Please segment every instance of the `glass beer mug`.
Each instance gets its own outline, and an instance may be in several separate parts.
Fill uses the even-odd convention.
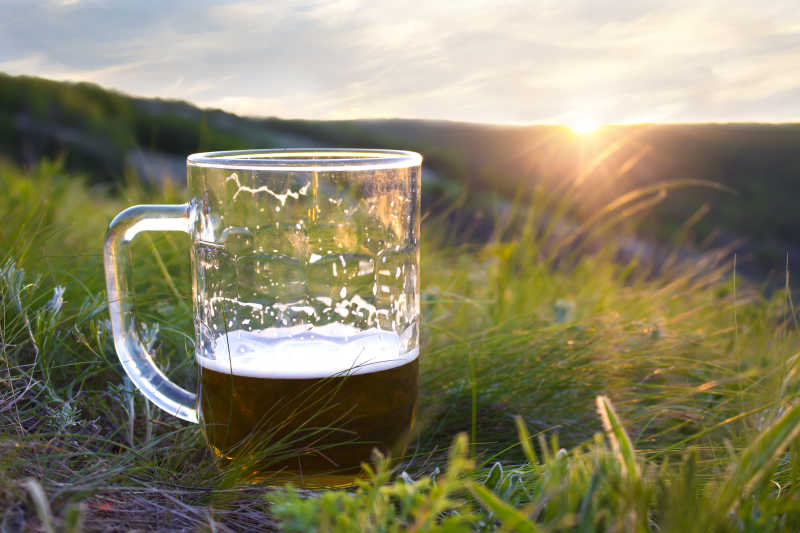
[[[294,482],[307,487],[350,484],[374,447],[395,457],[403,454],[415,415],[418,385],[419,322],[420,155],[412,152],[383,150],[261,150],[194,154],[187,157],[189,202],[181,205],[137,205],[124,210],[111,223],[105,243],[105,271],[112,328],[117,353],[130,379],[153,404],[182,419],[200,423],[211,450],[225,462],[237,461],[257,479]],[[182,231],[191,235],[195,353],[199,377],[197,395],[175,385],[158,368],[138,337],[129,290],[128,245],[140,231]]]

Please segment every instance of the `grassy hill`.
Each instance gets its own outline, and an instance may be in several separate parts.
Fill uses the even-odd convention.
[[[793,200],[800,192],[800,125],[724,124],[690,125],[642,125],[605,127],[589,135],[579,135],[561,126],[520,127],[409,120],[317,121],[242,118],[219,110],[202,110],[184,102],[134,98],[86,83],[74,84],[0,74],[0,153],[23,165],[34,164],[42,158],[62,158],[65,169],[86,173],[90,181],[117,184],[133,173],[155,182],[167,175],[182,183],[182,158],[195,151],[261,147],[326,146],[393,147],[417,150],[426,155],[426,210],[450,203],[465,189],[512,199],[520,194],[529,199],[542,191],[566,191],[570,198],[566,216],[579,223],[603,206],[634,189],[679,181],[696,183],[693,187],[660,188],[646,223],[638,225],[637,234],[664,243],[705,247],[729,247],[738,254],[739,265],[758,278],[774,271],[773,279],[781,279],[788,252],[791,269],[800,264],[800,212],[793,208]],[[474,224],[472,213],[492,210],[481,203],[482,195],[467,195],[467,222],[457,218],[458,225]],[[719,183],[725,188],[705,186],[699,182]],[[480,224],[491,225],[492,216],[485,216]]]
[[[179,202],[183,192],[170,186],[142,188],[134,183],[120,186],[114,194],[48,163],[24,171],[7,163],[0,165],[0,212],[6,222],[0,229],[0,522],[5,530],[105,531],[116,528],[237,530],[282,528],[287,531],[495,531],[728,531],[795,530],[800,523],[800,449],[793,438],[800,430],[797,317],[788,290],[766,296],[743,280],[729,277],[730,265],[688,267],[651,276],[635,262],[619,263],[613,238],[592,253],[556,254],[536,209],[521,209],[518,229],[488,243],[452,246],[443,241],[443,217],[429,217],[423,226],[423,328],[418,432],[400,469],[393,473],[378,459],[358,491],[311,493],[248,486],[241,470],[217,465],[197,429],[149,406],[124,377],[110,339],[99,250],[109,218],[128,204]],[[158,361],[178,383],[194,388],[188,241],[170,234],[138,238],[134,245],[137,314]],[[616,223],[605,228],[608,237],[619,231]]]
[[[694,210],[690,202],[709,202],[708,223],[734,234],[773,220],[790,221],[793,214],[754,209],[763,199],[753,192],[736,196],[710,187],[670,188],[663,180],[725,178],[724,185],[762,183],[764,199],[787,194],[793,182],[792,126],[682,126],[610,128],[584,138],[558,127],[513,128],[408,121],[318,122],[244,119],[179,103],[132,99],[91,86],[62,84],[27,78],[2,78],[2,140],[0,224],[0,531],[200,530],[369,531],[653,531],[666,532],[797,531],[800,527],[800,371],[798,319],[790,284],[768,292],[738,275],[723,253],[687,256],[667,243],[692,231],[679,217]],[[141,183],[136,162],[172,161],[198,149],[281,144],[290,141],[419,148],[438,176],[427,181],[426,196],[436,199],[422,228],[422,335],[420,408],[415,438],[397,470],[377,456],[356,490],[312,492],[249,485],[241,469],[217,464],[198,429],[149,406],[122,373],[110,337],[100,251],[108,220],[129,204],[183,202],[185,192],[169,180]],[[137,316],[158,363],[179,383],[194,389],[191,287],[186,236],[146,234],[133,243]],[[623,254],[632,219],[639,217],[639,231],[659,238],[670,255],[655,268],[640,255]],[[466,233],[448,233],[461,223],[484,224],[492,231]]]

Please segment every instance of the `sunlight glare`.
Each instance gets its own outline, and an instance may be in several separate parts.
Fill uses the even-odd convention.
[[[578,120],[568,126],[576,133],[581,134],[588,134],[592,132],[598,128],[598,124],[593,120],[588,118],[584,118]]]

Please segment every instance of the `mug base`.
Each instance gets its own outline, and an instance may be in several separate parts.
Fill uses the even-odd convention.
[[[281,466],[273,465],[263,469],[252,463],[247,466],[233,467],[234,459],[212,446],[212,451],[218,462],[218,466],[222,469],[240,469],[239,482],[251,485],[258,485],[266,487],[281,487],[290,484],[296,488],[313,490],[335,488],[346,488],[355,486],[358,480],[366,479],[366,474],[361,467],[353,467],[334,469],[303,471],[301,459],[291,467],[285,463]]]
[[[278,472],[255,472],[252,476],[244,480],[246,483],[256,485],[267,487],[283,487],[290,484],[295,488],[311,490],[346,488],[354,487],[358,480],[365,479],[364,472],[358,472],[346,474],[327,474],[323,473],[317,474],[302,475],[298,473]]]

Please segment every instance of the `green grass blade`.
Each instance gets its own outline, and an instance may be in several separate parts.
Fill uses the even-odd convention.
[[[596,398],[597,408],[601,418],[603,426],[612,445],[613,450],[618,459],[623,470],[633,479],[639,479],[639,470],[632,444],[613,407],[608,397],[601,395]]]
[[[495,517],[501,521],[504,527],[511,531],[522,533],[534,533],[543,532],[543,530],[533,523],[521,512],[511,506],[499,498],[486,487],[477,483],[471,482],[468,486],[472,494],[481,504],[484,508],[493,513]]]
[[[717,492],[717,506],[720,511],[726,512],[735,506],[740,499],[748,494],[770,469],[776,459],[797,436],[800,431],[800,403],[785,413],[777,422],[761,433],[755,441],[747,448],[738,461],[731,464],[728,477],[724,481]]]
[[[188,310],[188,306],[184,298],[181,294],[168,270],[166,265],[151,236],[145,233],[144,235],[147,243],[154,257],[165,282],[166,282],[176,301],[184,310]]]
[[[527,459],[531,466],[538,465],[538,460],[533,447],[531,438],[524,421],[521,416],[517,415],[515,418],[515,422],[517,427],[520,444]]]
[[[72,504],[67,509],[64,520],[64,525],[63,529],[64,533],[80,533],[83,529],[83,516],[86,512],[86,508],[85,504]]]

